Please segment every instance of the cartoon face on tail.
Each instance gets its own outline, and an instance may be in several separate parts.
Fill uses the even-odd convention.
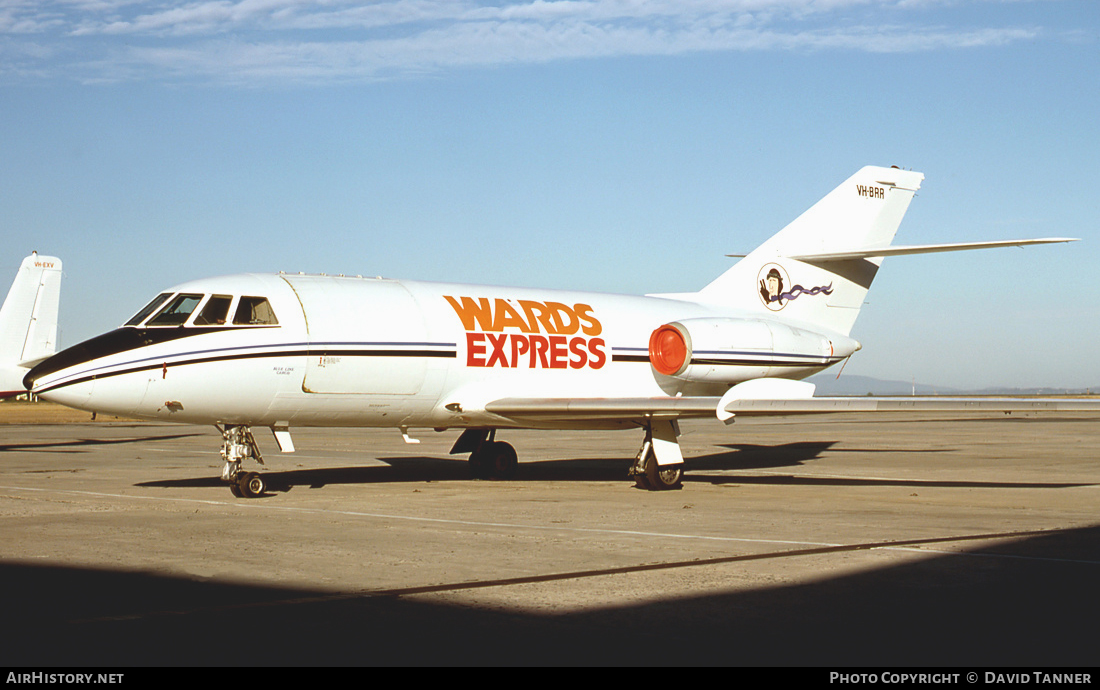
[[[785,270],[778,264],[770,263],[761,268],[758,279],[760,296],[765,307],[772,311],[779,311],[791,301],[801,296],[830,295],[833,291],[831,284],[806,288],[799,284],[795,284],[787,292],[784,287],[790,284],[790,280]]]

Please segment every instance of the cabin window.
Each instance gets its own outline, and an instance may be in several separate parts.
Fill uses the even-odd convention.
[[[199,326],[213,326],[224,325],[227,323],[229,311],[232,300],[232,296],[218,295],[212,295],[195,319],[192,325]]]
[[[123,325],[128,326],[137,326],[149,316],[169,298],[172,293],[162,293],[155,298],[144,307],[128,321]]]
[[[238,304],[233,321],[234,325],[277,325],[278,321],[267,298],[242,296]]]
[[[182,326],[201,301],[203,294],[179,294],[174,299],[145,325],[150,326]]]

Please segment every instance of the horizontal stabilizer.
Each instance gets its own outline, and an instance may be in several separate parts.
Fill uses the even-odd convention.
[[[1009,240],[978,242],[882,247],[850,251],[832,252],[793,255],[786,258],[809,262],[823,262],[907,255],[1005,247],[1020,247],[1030,245],[1079,241],[1074,238],[1040,238],[1037,239]]]
[[[42,356],[27,360],[18,362],[15,366],[21,369],[32,369],[36,366],[52,356],[52,354],[47,354]]]

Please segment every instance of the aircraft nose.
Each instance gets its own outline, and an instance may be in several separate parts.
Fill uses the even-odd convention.
[[[74,363],[66,360],[73,359],[67,350],[47,359],[32,368],[24,377],[23,384],[30,392],[41,399],[72,407],[85,408],[91,397],[95,381],[94,377],[82,373],[83,361],[77,359]]]

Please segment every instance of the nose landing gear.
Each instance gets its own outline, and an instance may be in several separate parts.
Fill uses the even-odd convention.
[[[241,462],[251,457],[263,466],[262,455],[249,427],[242,425],[226,425],[218,428],[223,437],[223,446],[221,454],[225,462],[221,480],[228,482],[232,494],[239,498],[253,498],[262,496],[268,486],[260,473],[242,471]]]

